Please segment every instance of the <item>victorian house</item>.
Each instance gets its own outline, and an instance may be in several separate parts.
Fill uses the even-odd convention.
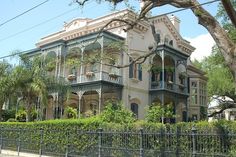
[[[53,34],[42,38],[36,44],[37,48],[25,53],[30,56],[43,55],[46,63],[48,58],[55,61],[50,63],[56,68],[51,68],[49,74],[54,75],[59,78],[64,78],[70,83],[72,90],[69,98],[70,100],[66,103],[59,101],[60,95],[58,92],[51,93],[50,101],[49,105],[45,108],[45,119],[49,119],[58,118],[63,116],[63,110],[67,105],[77,109],[79,116],[83,116],[89,111],[93,114],[98,114],[104,109],[104,103],[108,100],[122,100],[123,104],[135,114],[138,119],[144,119],[148,106],[153,103],[158,103],[162,105],[172,104],[176,117],[172,122],[186,121],[192,117],[200,119],[200,106],[205,108],[206,104],[206,90],[205,92],[206,79],[203,72],[197,69],[193,66],[187,63],[189,57],[195,48],[191,46],[189,42],[182,38],[179,32],[179,26],[180,20],[174,16],[157,16],[152,18],[148,21],[142,20],[132,29],[126,32],[127,25],[119,21],[115,21],[106,26],[104,31],[100,31],[112,18],[121,18],[127,21],[133,21],[136,15],[135,13],[129,10],[123,10],[95,19],[81,18],[75,19],[65,24],[62,30]],[[157,47],[156,54],[146,59],[144,63],[140,64],[135,63],[126,68],[118,68],[94,62],[87,63],[72,66],[66,64],[67,60],[72,59],[82,61],[90,56],[110,56],[111,54],[114,59],[114,65],[126,65],[130,63],[131,59],[138,57],[147,53],[151,45],[155,44],[152,32],[149,24],[150,22],[154,24],[156,31],[156,35],[161,40]],[[127,49],[119,51],[108,46],[115,42],[122,42],[126,45]],[[101,62],[106,63],[106,59]]]

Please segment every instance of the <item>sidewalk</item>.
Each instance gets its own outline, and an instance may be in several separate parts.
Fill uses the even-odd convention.
[[[19,153],[19,156],[18,156],[18,152],[17,151],[7,150],[1,150],[1,152],[0,157],[35,157],[39,157],[39,154],[35,154],[22,152]],[[43,155],[40,157],[49,157],[51,156],[47,156]]]

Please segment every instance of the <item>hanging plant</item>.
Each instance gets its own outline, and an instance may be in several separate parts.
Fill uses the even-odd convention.
[[[155,73],[160,73],[162,71],[162,67],[158,66],[153,66],[151,67],[151,71],[153,71]]]
[[[179,74],[179,79],[185,79],[187,77],[187,73],[186,72],[182,72],[180,73]]]
[[[175,68],[170,66],[166,66],[165,68],[166,72],[174,72]]]
[[[45,67],[45,70],[50,72],[54,70],[55,70],[56,66],[56,62],[54,61],[50,61],[52,62],[48,62]]]

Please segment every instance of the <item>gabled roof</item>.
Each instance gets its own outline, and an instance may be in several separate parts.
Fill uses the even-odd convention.
[[[190,45],[190,42],[182,38],[182,37],[178,31],[177,31],[175,27],[172,23],[168,16],[164,15],[160,15],[162,16],[155,16],[150,19],[151,20],[155,23],[162,22],[163,22],[168,29],[171,33],[177,42],[178,47],[180,47],[183,51],[188,52],[189,55],[191,55],[191,54],[195,49],[194,47]]]

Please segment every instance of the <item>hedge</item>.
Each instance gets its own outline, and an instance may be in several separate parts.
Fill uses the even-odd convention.
[[[3,148],[12,148],[20,144],[22,149],[38,152],[41,146],[44,154],[48,154],[50,152],[57,156],[65,153],[69,149],[69,153],[84,154],[88,154],[97,149],[99,138],[99,129],[102,128],[104,133],[101,139],[100,144],[104,147],[111,147],[115,149],[112,152],[113,156],[124,156],[120,150],[124,149],[131,150],[135,150],[138,154],[140,135],[142,138],[142,146],[147,157],[159,153],[163,153],[160,151],[176,154],[180,153],[184,156],[190,156],[192,149],[192,134],[191,130],[193,126],[197,129],[196,139],[197,143],[197,152],[212,155],[222,155],[222,154],[231,156],[236,154],[236,122],[223,121],[211,123],[206,122],[190,123],[165,124],[165,125],[158,123],[148,123],[144,121],[138,121],[134,123],[121,124],[113,123],[106,123],[97,117],[90,118],[77,120],[55,120],[36,122],[22,123],[24,122],[4,122],[0,123],[0,134],[3,139],[12,139],[12,141],[8,141]],[[40,139],[42,139],[41,144],[40,143]]]

